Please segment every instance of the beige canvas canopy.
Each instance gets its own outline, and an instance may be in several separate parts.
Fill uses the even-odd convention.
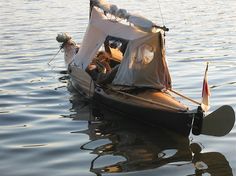
[[[171,80],[165,58],[164,41],[162,30],[153,30],[156,32],[151,32],[143,31],[139,28],[131,24],[125,24],[111,18],[104,14],[104,11],[97,7],[93,7],[92,10],[90,20],[84,37],[79,51],[76,55],[74,59],[74,64],[79,68],[85,70],[88,65],[94,57],[105,41],[108,36],[124,39],[128,42],[123,58],[120,64],[119,69],[114,80],[113,80],[112,84],[117,85],[121,85],[143,87],[151,87],[159,89],[171,87]]]

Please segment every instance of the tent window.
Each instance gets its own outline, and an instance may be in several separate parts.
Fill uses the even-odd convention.
[[[153,60],[154,56],[154,51],[153,47],[147,44],[144,44],[142,45],[137,48],[135,60],[136,63],[148,64],[149,63]]]
[[[106,53],[107,51],[110,55],[111,53],[112,58],[120,62],[122,60],[127,47],[128,42],[129,41],[121,38],[111,36],[107,36],[105,41],[104,44]]]

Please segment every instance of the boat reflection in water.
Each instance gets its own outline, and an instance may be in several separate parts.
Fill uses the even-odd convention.
[[[178,167],[182,166],[184,175],[192,175],[199,176],[207,174],[210,175],[225,175],[229,176],[233,175],[232,170],[227,160],[221,153],[215,152],[202,152],[200,146],[196,143],[191,143],[188,137],[184,137],[163,128],[153,128],[149,126],[123,118],[115,113],[107,111],[105,108],[98,108],[98,105],[93,105],[86,101],[81,101],[81,97],[77,97],[78,95],[74,94],[71,99],[72,107],[77,113],[71,118],[79,120],[87,115],[88,125],[88,129],[84,131],[80,131],[77,133],[83,133],[89,136],[90,141],[84,144],[80,148],[83,150],[91,151],[90,154],[95,156],[91,162],[90,171],[97,175],[101,175],[111,173],[117,173],[124,174],[128,172],[136,172],[143,171],[147,172],[152,169],[157,169],[153,172],[158,172],[158,169],[166,166],[174,166]],[[89,109],[91,113],[88,115]],[[185,171],[186,167],[189,168]]]

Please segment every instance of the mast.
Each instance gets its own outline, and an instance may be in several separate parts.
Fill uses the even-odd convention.
[[[90,4],[89,15],[89,19],[91,17],[91,13],[94,5],[95,5],[95,2],[92,0],[90,0]]]

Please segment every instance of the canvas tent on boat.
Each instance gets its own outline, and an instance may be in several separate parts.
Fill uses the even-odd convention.
[[[112,38],[118,38],[127,41],[127,45],[117,73],[115,78],[111,84],[120,85],[140,87],[150,87],[160,89],[167,88],[171,88],[171,80],[165,58],[164,39],[163,35],[163,31],[158,29],[146,31],[143,31],[131,24],[126,24],[113,19],[109,16],[104,14],[104,11],[97,7],[93,7],[91,13],[90,20],[84,37],[79,51],[74,58],[74,64],[79,68],[85,70],[86,68],[95,56],[108,37]]]

